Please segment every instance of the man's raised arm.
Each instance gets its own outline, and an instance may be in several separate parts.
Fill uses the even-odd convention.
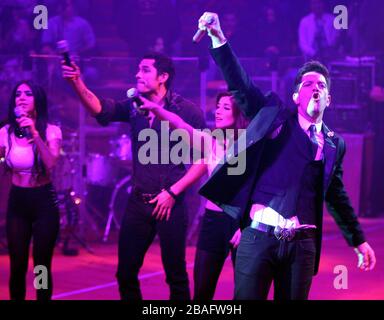
[[[217,13],[205,12],[199,20],[199,28],[207,30],[212,42],[211,54],[216,63],[223,73],[224,78],[228,85],[228,89],[234,96],[238,105],[246,116],[251,118],[255,116],[258,111],[265,105],[265,97],[261,92],[254,84],[239,62],[226,39],[220,26],[220,22]]]
[[[82,103],[90,114],[94,116],[98,115],[101,112],[102,108],[100,101],[97,97],[93,92],[89,90],[83,81],[80,76],[80,70],[78,66],[72,61],[72,66],[66,66],[62,61],[62,74],[64,79],[68,80],[68,81],[74,89],[76,93],[79,97]]]

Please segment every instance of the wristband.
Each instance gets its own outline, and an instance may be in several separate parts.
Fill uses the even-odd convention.
[[[165,191],[166,191],[171,195],[174,200],[177,200],[177,197],[175,193],[170,189],[170,187],[166,188]]]

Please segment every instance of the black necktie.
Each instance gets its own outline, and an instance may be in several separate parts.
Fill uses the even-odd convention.
[[[315,160],[317,152],[318,148],[318,141],[315,134],[316,130],[316,126],[314,124],[309,127],[309,128],[311,144],[312,145],[313,157]]]

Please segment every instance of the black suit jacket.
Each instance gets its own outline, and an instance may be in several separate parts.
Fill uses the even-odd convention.
[[[218,48],[211,50],[211,54],[221,70],[228,85],[228,89],[234,96],[238,105],[245,115],[252,119],[246,131],[246,144],[239,143],[235,146],[236,154],[228,154],[227,161],[217,166],[210,177],[200,190],[200,194],[212,201],[233,217],[247,222],[250,207],[251,193],[255,184],[264,145],[268,135],[284,123],[298,111],[286,107],[275,93],[262,94],[260,90],[256,87],[243,69],[228,43]],[[323,179],[323,198],[326,202],[328,208],[342,232],[349,245],[356,246],[366,241],[343,184],[342,177],[342,163],[345,152],[345,143],[343,139],[328,128],[323,123],[324,145],[323,151],[325,161]],[[230,160],[233,156],[240,156],[241,154],[245,156],[246,162],[246,169],[243,175],[229,175],[227,169],[231,167]],[[321,244],[322,210],[322,205],[317,215],[318,232],[316,273],[318,268]]]

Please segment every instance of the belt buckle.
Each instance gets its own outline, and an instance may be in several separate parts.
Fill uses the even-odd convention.
[[[142,193],[142,198],[144,203],[146,204],[150,203],[148,202],[153,199],[153,194],[149,193]]]
[[[294,238],[295,234],[295,229],[293,228],[281,228],[280,226],[276,226],[274,230],[274,234],[277,239],[280,240],[286,241],[290,241]]]

